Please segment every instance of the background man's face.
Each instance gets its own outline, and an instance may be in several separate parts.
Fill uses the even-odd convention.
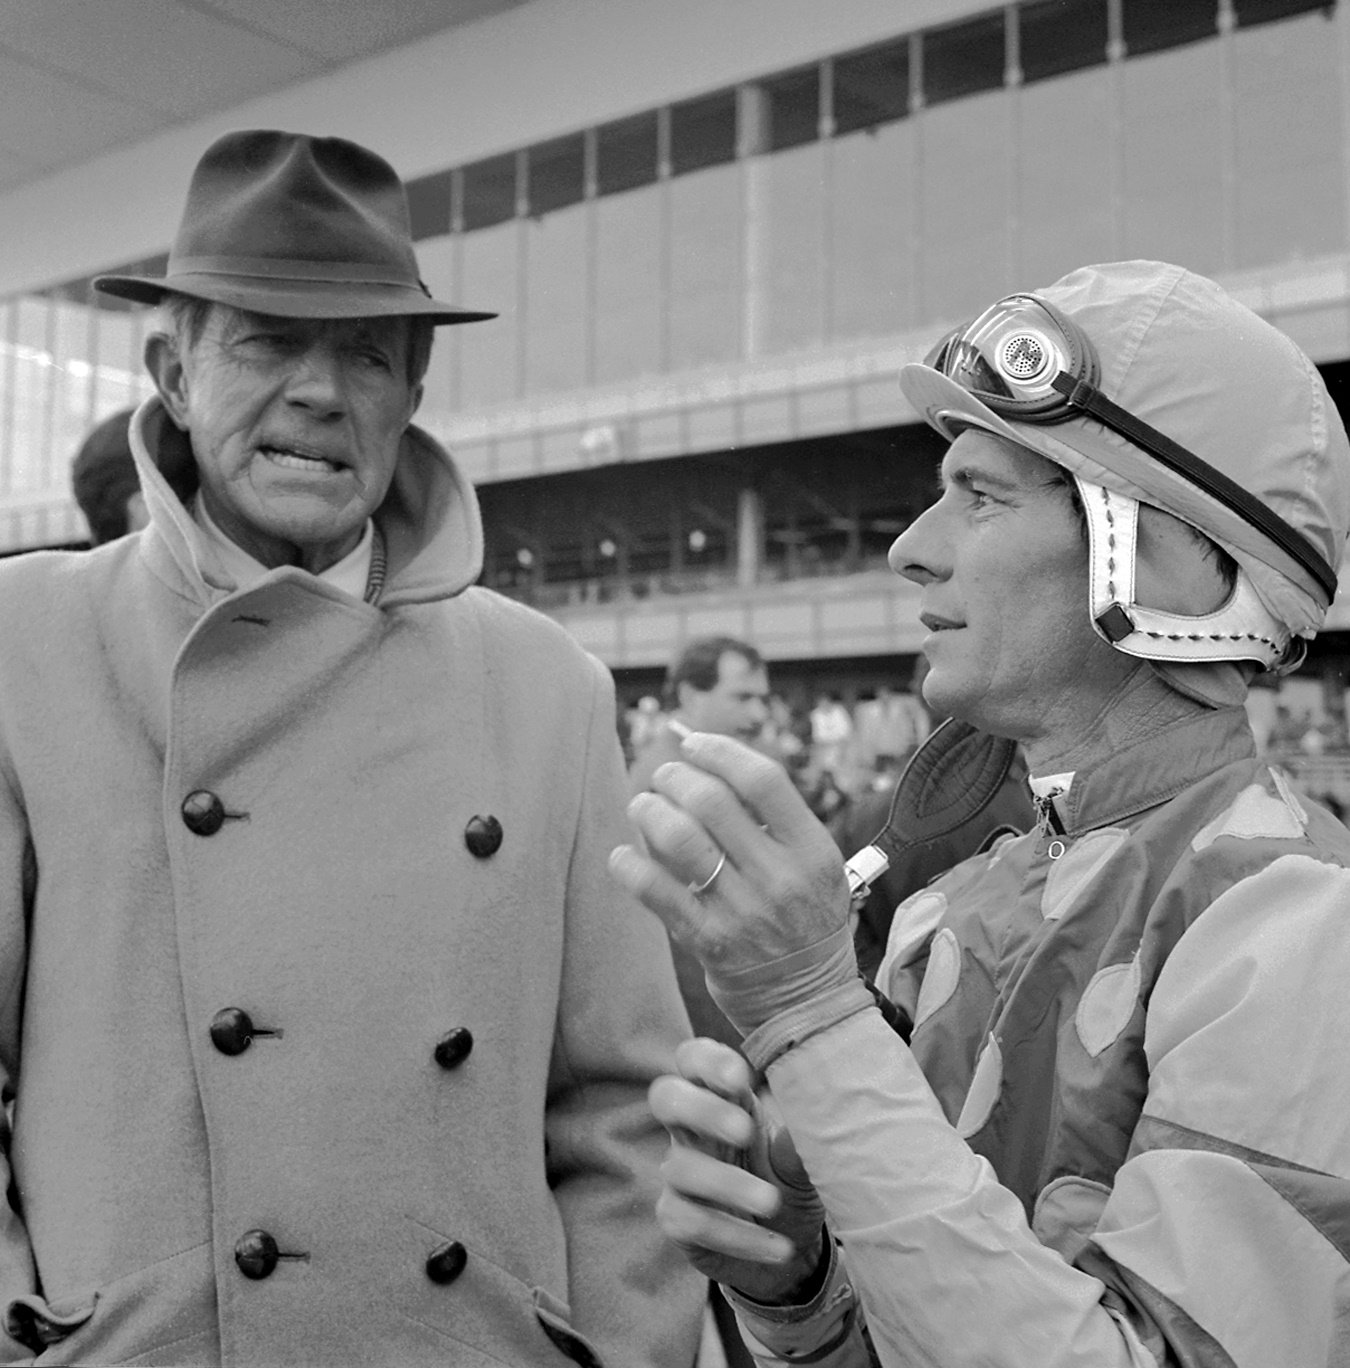
[[[943,460],[943,495],[891,546],[890,565],[922,587],[921,618],[930,632],[921,646],[929,668],[923,684],[923,697],[939,715],[953,715],[993,733],[1028,742],[1049,735],[1070,738],[1094,719],[1137,663],[1110,648],[1093,630],[1088,613],[1088,553],[1085,535],[1062,474],[1053,463],[1006,440],[970,428],[955,440]]]
[[[764,668],[753,668],[744,656],[728,650],[718,660],[718,680],[710,690],[702,691],[685,682],[680,687],[680,709],[694,730],[727,735],[750,741],[758,736],[768,716],[768,681]]]
[[[208,512],[231,538],[268,566],[299,560],[312,570],[325,569],[357,544],[366,520],[385,495],[396,464],[401,438],[421,396],[406,378],[410,324],[406,318],[322,320],[289,319],[213,306],[198,341],[160,376],[160,390],[173,416],[190,434]]]

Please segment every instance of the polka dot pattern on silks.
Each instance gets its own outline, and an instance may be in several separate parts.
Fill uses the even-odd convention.
[[[1198,853],[1225,836],[1248,840],[1267,838],[1283,838],[1296,839],[1304,835],[1307,819],[1306,813],[1277,770],[1272,770],[1271,774],[1279,791],[1279,796],[1272,795],[1261,785],[1255,783],[1242,790],[1227,809],[1197,832],[1192,842],[1192,848]]]
[[[958,1133],[965,1138],[972,1136],[984,1126],[998,1100],[1002,1085],[1003,1069],[1002,1052],[997,1038],[991,1034],[980,1054],[957,1124]]]
[[[915,1016],[915,1029],[950,1000],[958,985],[960,974],[961,952],[955,932],[950,928],[942,928],[932,940],[928,963],[919,996]]]
[[[1080,1042],[1089,1055],[1095,1058],[1102,1053],[1120,1037],[1128,1025],[1139,1003],[1141,980],[1139,957],[1137,952],[1129,962],[1108,966],[1095,973],[1080,998],[1074,1017],[1075,1029]]]
[[[1059,920],[1130,835],[1123,828],[1105,827],[1088,833],[1068,846],[1064,854],[1052,864],[1048,872],[1042,897],[1042,915],[1047,920]]]

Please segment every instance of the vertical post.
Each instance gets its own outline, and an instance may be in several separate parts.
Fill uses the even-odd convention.
[[[1338,3],[1332,16],[1338,30],[1341,107],[1341,161],[1343,218],[1342,233],[1343,246],[1350,251],[1350,5]]]
[[[821,141],[822,175],[820,203],[821,225],[821,301],[819,325],[821,340],[827,344],[834,339],[834,157],[833,139],[835,130],[834,107],[834,59],[827,59],[820,64],[820,97],[818,135]]]
[[[1120,259],[1125,253],[1126,234],[1125,227],[1126,205],[1125,134],[1126,129],[1124,88],[1126,51],[1123,23],[1122,0],[1108,0],[1107,78],[1109,82],[1109,105],[1108,132],[1110,167],[1110,237],[1113,259]]]
[[[926,295],[924,284],[925,250],[924,174],[925,164],[923,134],[924,85],[922,32],[914,32],[909,39],[909,67],[910,77],[909,106],[913,129],[911,144],[912,148],[910,266],[910,297],[913,303],[913,323],[917,325],[927,320]]]
[[[48,490],[55,484],[54,476],[58,461],[58,425],[57,421],[58,397],[62,395],[66,374],[57,361],[57,328],[58,314],[57,301],[52,293],[42,296],[45,311],[43,341],[46,360],[41,370],[45,371],[43,401],[43,436],[37,462],[42,472],[41,487]]]
[[[529,318],[528,298],[529,292],[528,251],[529,203],[529,173],[528,150],[522,148],[515,153],[515,202],[517,242],[517,301],[515,365],[515,398],[524,398],[527,391],[527,341]]]
[[[658,350],[658,370],[666,374],[671,369],[672,347],[671,301],[672,297],[672,218],[671,195],[672,161],[671,106],[663,105],[657,110],[657,168],[659,203],[658,288],[659,327]]]
[[[12,297],[4,303],[5,325],[4,329],[3,368],[0,381],[0,493],[9,491],[14,486],[15,442],[17,395],[17,350],[18,306],[17,297]]]
[[[670,568],[674,575],[678,576],[683,572],[685,565],[685,551],[682,500],[676,499],[672,504],[669,511],[669,530]]]
[[[1233,32],[1236,26],[1236,17],[1232,0],[1218,0],[1216,26],[1219,37],[1221,70],[1219,95],[1220,157],[1221,267],[1226,273],[1237,268],[1237,139]]]
[[[464,236],[464,173],[460,167],[451,171],[450,194],[451,275],[453,293],[451,299],[457,303],[467,301]],[[442,331],[449,334],[449,391],[450,407],[456,411],[463,405],[463,328],[451,327]]]
[[[760,355],[764,342],[764,314],[769,288],[769,226],[764,182],[766,171],[761,155],[768,150],[770,110],[767,94],[761,86],[749,84],[737,88],[737,154],[742,174],[741,329],[741,357],[748,360]]]
[[[101,334],[101,312],[94,299],[91,288],[84,303],[86,318],[85,360],[89,368],[85,406],[84,427],[87,432],[93,425],[98,411],[98,398],[101,380],[99,362]]]
[[[762,499],[758,490],[752,486],[743,486],[738,493],[737,520],[737,583],[740,588],[750,587],[757,583],[762,555],[763,529],[763,512]]]
[[[1022,140],[1022,104],[1021,91],[1023,75],[1020,59],[1020,38],[1019,13],[1017,5],[1008,3],[1004,8],[1005,58],[1004,83],[1008,114],[1006,123],[1007,227],[1005,241],[1007,280],[1009,288],[1014,286],[1021,280],[1022,262],[1022,181],[1020,157]]]
[[[586,386],[594,385],[597,371],[597,318],[599,235],[598,214],[598,130],[592,126],[583,134],[583,191],[586,217],[585,224],[584,341],[583,375]]]

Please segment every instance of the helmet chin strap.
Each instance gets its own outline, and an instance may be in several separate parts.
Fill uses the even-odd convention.
[[[1135,601],[1139,501],[1075,476],[1087,518],[1090,540],[1090,612],[1095,629],[1110,645],[1128,655],[1155,661],[1190,663],[1247,660],[1271,670],[1285,658],[1292,634],[1265,608],[1245,572],[1239,567],[1233,591],[1219,608],[1208,614],[1189,616],[1145,607]]]

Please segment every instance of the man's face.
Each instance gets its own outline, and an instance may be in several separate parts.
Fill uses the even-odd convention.
[[[708,691],[700,690],[687,683],[680,686],[681,711],[693,730],[733,736],[750,742],[758,736],[768,716],[768,681],[765,669],[752,667],[746,658],[738,653],[727,651],[718,660],[718,680]]]
[[[319,320],[289,319],[212,306],[199,340],[184,352],[166,339],[146,354],[171,417],[190,434],[207,511],[232,540],[269,566],[297,562],[316,572],[339,560],[358,543],[367,517],[381,503],[393,475],[401,439],[422,394],[407,379],[408,318]]]
[[[922,696],[941,715],[953,715],[987,731],[1029,743],[1044,737],[1070,742],[1094,719],[1137,664],[1111,648],[1094,633],[1088,614],[1088,547],[1062,471],[1048,460],[993,435],[970,428],[955,440],[943,460],[941,497],[894,542],[888,557],[894,570],[922,587],[921,618],[929,632],[921,647],[929,667]]]

